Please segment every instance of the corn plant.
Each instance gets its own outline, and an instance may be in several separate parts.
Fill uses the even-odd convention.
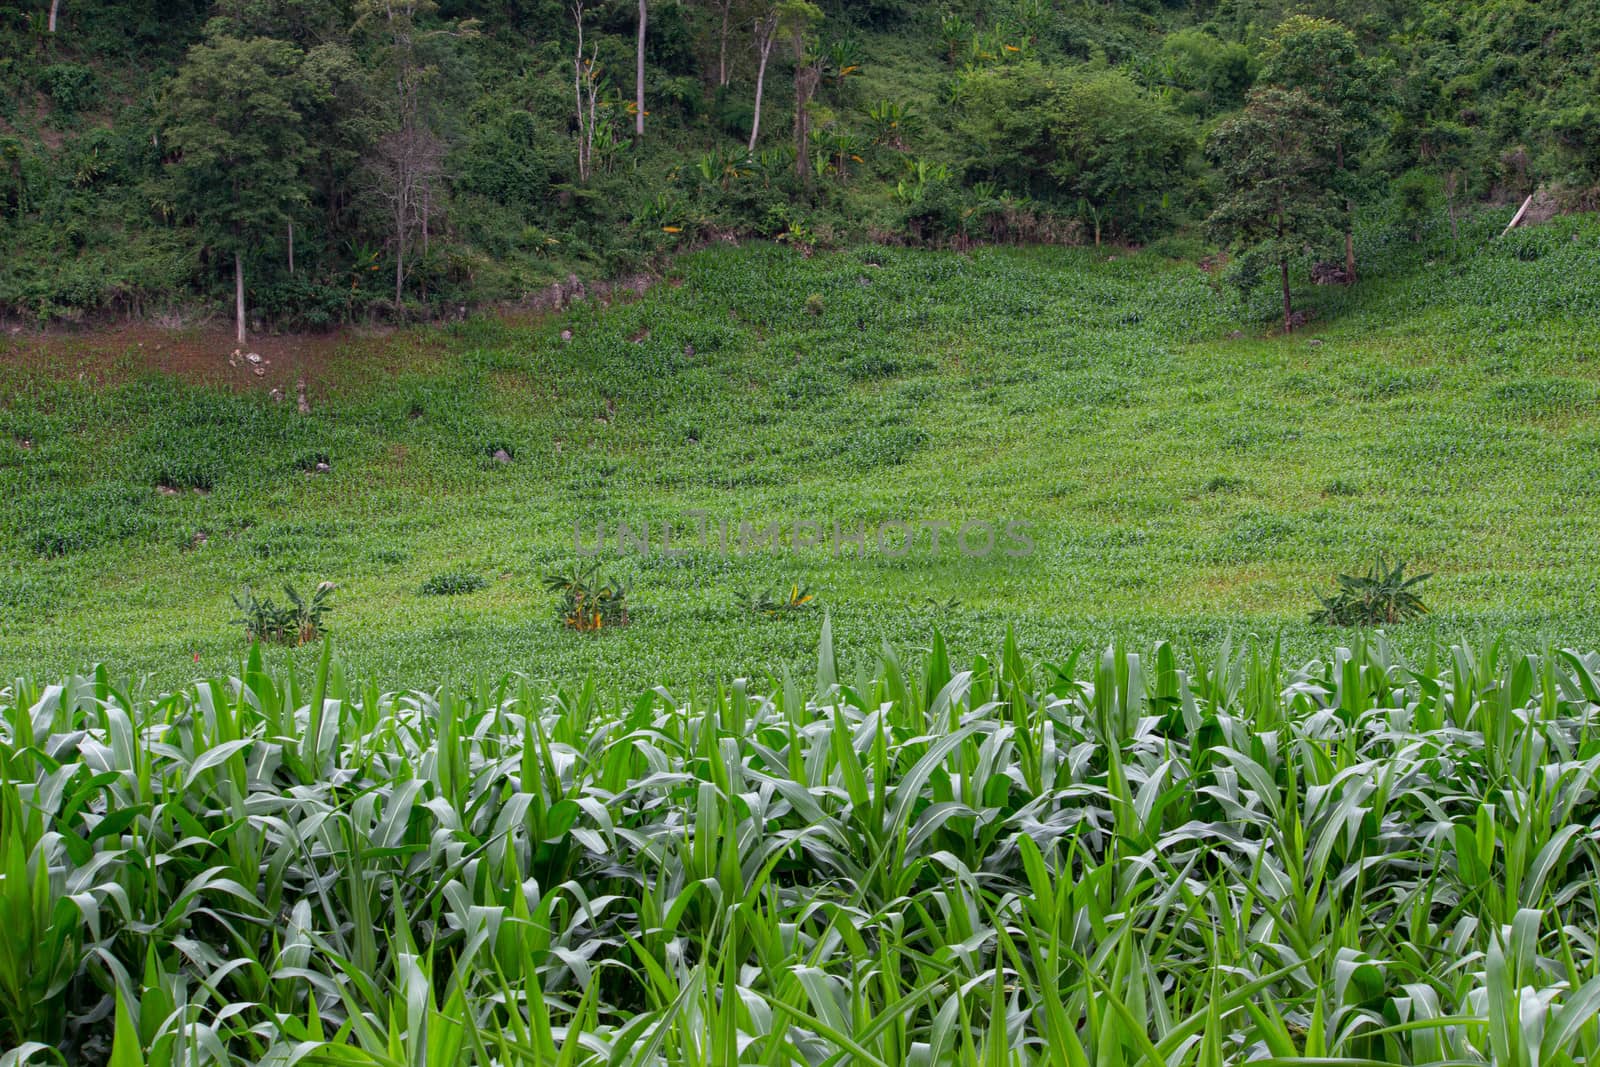
[[[1035,662],[1009,636],[995,651],[958,661],[938,634],[914,656],[886,647],[858,671],[846,668],[824,618],[814,677],[608,698],[595,686],[511,677],[395,694],[347,677],[326,645],[311,676],[268,671],[257,648],[235,673],[164,692],[123,683],[105,669],[43,685],[18,679],[0,697],[0,1063],[514,1065],[984,1065],[1505,1064],[1574,1067],[1600,1057],[1600,849],[1592,829],[1600,787],[1600,655],[1561,649],[1439,647],[1411,661],[1376,634],[1300,666],[1255,641],[1208,650],[1083,648]]]

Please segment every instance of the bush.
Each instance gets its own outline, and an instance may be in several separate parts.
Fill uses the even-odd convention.
[[[420,594],[428,596],[452,596],[468,594],[485,588],[488,582],[481,574],[465,571],[452,571],[434,575],[424,581],[420,588]]]
[[[1395,561],[1392,567],[1381,553],[1366,574],[1361,576],[1339,574],[1337,589],[1329,596],[1318,595],[1322,605],[1311,614],[1311,622],[1337,626],[1373,626],[1400,623],[1427,613],[1428,609],[1414,592],[1416,587],[1431,576],[1431,572],[1405,578],[1403,562]]]
[[[626,587],[599,573],[599,562],[584,568],[576,566],[567,574],[554,573],[547,576],[544,583],[547,590],[561,594],[556,608],[559,621],[568,628],[582,632],[591,632],[628,625],[630,621]]]
[[[90,105],[97,94],[98,80],[94,70],[83,65],[72,63],[57,63],[45,67],[38,73],[37,85],[51,100],[58,112],[68,115],[75,114]]]
[[[300,646],[316,640],[326,632],[324,621],[332,606],[328,603],[336,587],[330,582],[324,581],[315,587],[309,599],[302,597],[292,585],[285,584],[284,591],[289,603],[280,607],[269,598],[257,598],[248,586],[233,601],[240,615],[235,622],[244,626],[247,638],[253,641]]]

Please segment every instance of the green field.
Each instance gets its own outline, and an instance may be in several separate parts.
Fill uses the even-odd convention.
[[[310,416],[255,390],[230,391],[144,374],[136,351],[80,377],[69,339],[44,366],[25,335],[8,338],[0,413],[0,658],[8,675],[52,676],[98,662],[166,684],[236,666],[246,646],[230,597],[241,590],[338,583],[331,631],[350,668],[401,687],[514,670],[632,690],[794,670],[811,661],[823,612],[770,621],[737,610],[737,592],[807,584],[831,617],[844,663],[868,662],[884,639],[909,648],[938,624],[956,645],[984,647],[1009,625],[1038,651],[1159,638],[1211,647],[1227,635],[1281,637],[1293,655],[1323,654],[1338,635],[1305,622],[1317,591],[1382,548],[1438,575],[1423,587],[1433,616],[1395,631],[1402,647],[1502,631],[1527,644],[1599,644],[1600,428],[1600,229],[1572,219],[1497,241],[1491,212],[1451,255],[1379,229],[1364,240],[1362,284],[1304,294],[1317,318],[1295,336],[1269,336],[1218,280],[1156,252],[983,249],[967,255],[868,247],[807,257],[777,246],[711,250],[678,260],[671,280],[636,302],[579,308],[525,325],[492,318],[350,342],[314,378]],[[631,627],[590,637],[562,629],[542,577],[573,563],[574,528],[626,520],[689,535],[697,508],[717,520],[878,526],[888,520],[1031,521],[1032,556],[967,558],[946,534],[937,558],[924,534],[907,557],[832,558],[826,548],[742,557],[711,550],[612,558],[636,605]],[[460,596],[423,596],[427,579],[454,570],[482,575],[487,588]],[[317,650],[271,653],[306,667]]]
[[[1443,658],[1408,662],[1384,641],[1363,642],[1299,669],[1261,650],[1194,660],[1169,647],[1038,664],[1008,640],[979,655],[883,656],[857,686],[842,685],[826,627],[812,670],[776,693],[736,685],[691,705],[654,692],[613,703],[586,686],[483,685],[386,695],[327,666],[297,682],[260,666],[159,697],[129,696],[102,675],[0,689],[0,1041],[33,1063],[369,1065],[998,1067],[1463,1064],[1575,1067],[1600,1057],[1600,966],[1594,944],[1600,657],[1459,646]]]

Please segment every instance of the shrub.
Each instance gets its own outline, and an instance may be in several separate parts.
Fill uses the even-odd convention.
[[[565,627],[581,632],[594,632],[608,627],[612,628],[629,625],[628,591],[625,586],[599,573],[600,566],[598,562],[586,568],[575,566],[568,574],[552,573],[545,578],[545,589],[560,594],[557,608],[558,618]]]
[[[1313,623],[1338,626],[1371,626],[1399,623],[1425,614],[1429,611],[1413,590],[1430,576],[1431,572],[1405,578],[1403,562],[1395,561],[1391,568],[1384,554],[1380,554],[1364,576],[1338,575],[1338,588],[1329,596],[1318,595],[1322,605],[1310,615]]]
[[[97,87],[97,79],[94,69],[74,63],[57,63],[45,67],[38,73],[38,87],[48,95],[59,112],[73,114],[86,108],[95,98]]]
[[[335,589],[333,583],[325,581],[315,587],[309,599],[302,597],[292,585],[285,583],[284,591],[289,603],[281,607],[269,598],[258,598],[248,586],[233,601],[240,615],[234,622],[244,626],[247,638],[251,640],[298,647],[316,640],[326,632],[325,619],[331,608],[329,601]]]
[[[488,582],[481,574],[465,571],[452,571],[434,575],[428,579],[420,586],[420,594],[430,596],[451,596],[467,594],[478,591],[486,587]]]

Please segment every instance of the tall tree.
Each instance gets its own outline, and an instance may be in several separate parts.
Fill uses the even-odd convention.
[[[1356,188],[1360,185],[1361,154],[1379,127],[1384,96],[1379,67],[1363,58],[1354,34],[1340,23],[1299,13],[1283,21],[1267,40],[1261,74],[1261,82],[1303,92],[1326,107],[1344,205],[1345,274],[1348,282],[1356,280],[1356,261],[1353,236]]]
[[[749,144],[749,151],[753,153],[756,149],[760,131],[765,78],[769,60],[778,32],[780,16],[777,6],[771,6],[762,11],[755,17],[753,25],[753,39],[758,56],[752,129]]]
[[[1269,87],[1253,91],[1243,112],[1217,126],[1206,148],[1224,185],[1208,223],[1214,232],[1247,256],[1277,264],[1285,333],[1294,329],[1290,274],[1290,259],[1336,232],[1342,219],[1335,139],[1336,119],[1329,107],[1302,91]]]
[[[822,11],[807,0],[786,0],[779,6],[780,19],[788,30],[794,62],[795,112],[794,136],[796,151],[796,173],[806,189],[810,189],[813,176],[809,149],[811,120],[810,103],[821,81],[821,61],[814,52],[811,28],[824,17]]]
[[[301,75],[302,54],[289,43],[265,38],[241,39],[219,35],[191,48],[164,99],[165,140],[169,155],[168,180],[174,207],[197,223],[209,247],[233,256],[235,291],[236,338],[241,345],[246,341],[245,256],[251,249],[285,227],[294,208],[308,198],[303,171],[308,147],[302,128],[302,111],[315,87]]]
[[[395,257],[395,309],[402,312],[408,251],[419,236],[424,255],[427,249],[430,219],[440,196],[439,182],[445,145],[433,128],[429,107],[430,93],[437,85],[439,70],[426,48],[446,36],[474,32],[475,22],[426,27],[425,22],[438,11],[436,0],[357,0],[358,24],[366,28],[376,39],[384,76],[390,88],[387,97],[387,131],[379,137],[372,165],[380,191],[391,211]]]
[[[729,84],[728,48],[732,15],[736,0],[708,0],[711,8],[718,20],[717,42],[718,46],[718,72],[717,85],[721,87]]]
[[[598,115],[599,81],[598,48],[594,47],[587,59],[584,54],[584,19],[589,9],[585,0],[573,0],[571,10],[576,28],[576,48],[574,60],[576,117],[578,129],[578,175],[580,183],[587,183],[591,175],[596,123]]]
[[[645,128],[645,59],[648,16],[648,0],[638,0],[638,10],[636,44],[635,91],[635,139],[642,139]]]

